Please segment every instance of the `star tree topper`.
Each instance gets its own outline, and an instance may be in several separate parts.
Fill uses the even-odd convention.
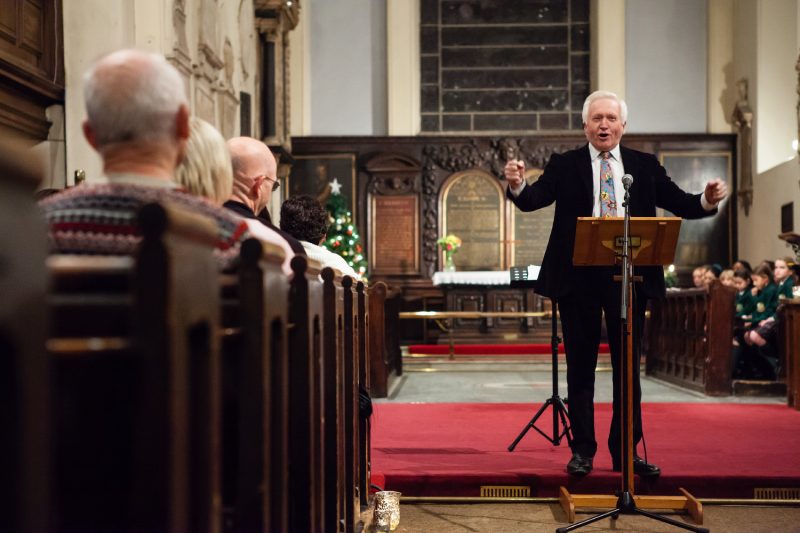
[[[334,178],[330,183],[331,189],[331,193],[335,195],[337,195],[341,194],[342,183],[339,183],[338,178]]]

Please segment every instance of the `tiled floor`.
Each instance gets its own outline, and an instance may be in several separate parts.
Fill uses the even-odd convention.
[[[421,362],[415,361],[405,365],[404,375],[393,383],[388,399],[375,401],[411,402],[529,402],[537,406],[552,394],[551,364],[510,362]],[[781,404],[785,402],[785,397],[711,397],[642,375],[643,402],[721,402],[744,403],[770,403]],[[612,397],[611,373],[609,367],[600,367],[596,374],[595,399],[599,402],[610,402]],[[562,365],[559,375],[559,395],[566,396],[566,374]]]

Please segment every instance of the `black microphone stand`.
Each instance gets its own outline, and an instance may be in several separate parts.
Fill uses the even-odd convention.
[[[622,259],[621,305],[620,314],[621,318],[622,352],[621,356],[622,370],[620,381],[622,408],[622,476],[622,489],[618,496],[616,507],[610,510],[565,527],[556,529],[556,533],[566,533],[609,517],[615,521],[621,514],[637,514],[681,528],[698,533],[708,533],[709,529],[684,523],[637,507],[633,493],[633,433],[632,429],[633,409],[633,385],[632,381],[633,355],[633,323],[634,319],[632,311],[633,264],[630,254],[630,224],[629,189],[632,179],[622,179],[625,187],[624,204],[625,210],[623,226]]]
[[[533,428],[555,446],[560,445],[561,439],[566,437],[568,444],[571,444],[571,439],[567,408],[565,404],[567,400],[560,398],[558,388],[558,347],[561,340],[558,335],[557,328],[557,302],[556,298],[551,298],[552,316],[551,350],[552,358],[552,394],[539,409],[508,448],[509,452],[513,451],[517,445],[530,429]],[[535,425],[548,406],[552,406],[552,413],[553,431],[551,437]],[[562,432],[559,428],[559,419],[564,428]]]

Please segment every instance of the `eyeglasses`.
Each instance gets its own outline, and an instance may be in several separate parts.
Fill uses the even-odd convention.
[[[249,179],[251,183],[262,178],[264,182],[267,182],[272,181],[271,191],[276,191],[280,186],[280,182],[277,178],[273,181],[268,179],[267,176],[263,175],[259,175]]]

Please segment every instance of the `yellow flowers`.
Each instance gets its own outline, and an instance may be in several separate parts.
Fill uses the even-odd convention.
[[[446,252],[455,252],[462,244],[462,240],[453,234],[449,234],[437,240],[438,245]]]

